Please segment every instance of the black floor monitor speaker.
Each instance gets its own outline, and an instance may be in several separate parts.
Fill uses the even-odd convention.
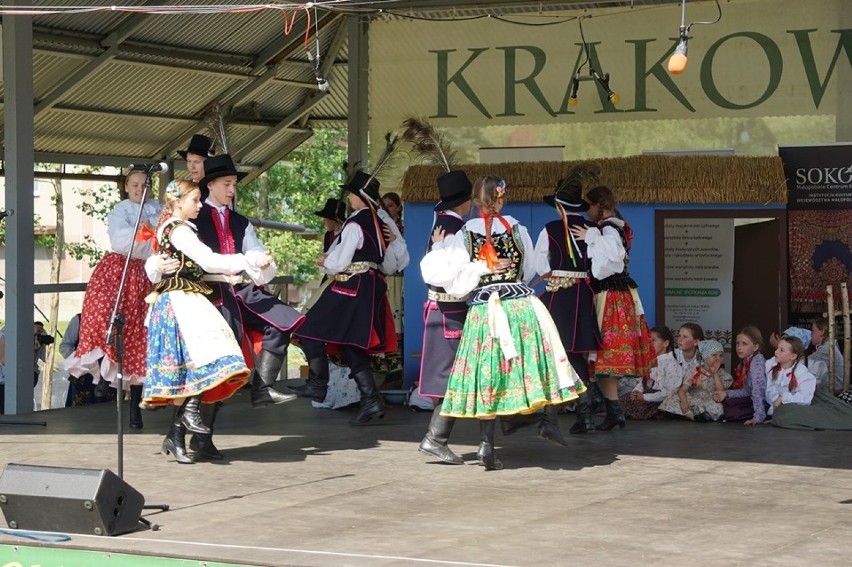
[[[0,507],[9,527],[15,529],[102,535],[112,536],[134,531],[138,528],[145,497],[112,472],[104,469],[86,469],[14,464],[6,464],[0,480]]]

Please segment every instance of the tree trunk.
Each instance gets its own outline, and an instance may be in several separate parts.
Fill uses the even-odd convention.
[[[61,188],[61,179],[52,179],[55,196],[54,202],[56,213],[56,233],[51,262],[50,283],[54,284],[59,283],[63,249],[64,249],[64,221],[63,202]],[[52,383],[55,354],[59,343],[55,343],[47,347],[46,352],[42,386],[42,398],[41,405],[42,409],[50,409],[52,405]],[[59,292],[54,292],[51,296],[47,333],[59,339],[57,332],[59,303]]]
[[[262,219],[267,219],[269,211],[269,177],[267,172],[263,172],[259,177],[259,182],[260,188],[258,198],[258,216]]]

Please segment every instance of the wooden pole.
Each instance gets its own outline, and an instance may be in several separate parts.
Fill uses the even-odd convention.
[[[834,308],[833,285],[827,285],[827,308],[828,330],[828,342],[830,347],[829,352],[828,370],[829,388],[831,395],[835,396],[835,383],[834,379],[836,362],[835,359],[835,350],[832,346],[836,344],[836,326]]]
[[[848,290],[847,282],[842,282],[841,287],[843,295],[842,302],[844,333],[843,350],[843,391],[848,391],[850,384],[850,354],[852,354],[852,320],[850,320],[850,314]]]

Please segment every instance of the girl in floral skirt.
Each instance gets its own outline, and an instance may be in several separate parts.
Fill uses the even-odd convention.
[[[200,403],[214,403],[228,398],[247,382],[250,373],[232,331],[218,310],[204,296],[212,292],[202,278],[205,273],[246,273],[254,279],[260,279],[260,270],[272,263],[268,252],[253,256],[251,263],[244,254],[221,255],[213,252],[199,240],[195,227],[189,221],[197,216],[202,207],[199,186],[189,181],[175,181],[166,188],[167,209],[157,231],[159,249],[180,261],[180,267],[174,274],[163,278],[155,287],[149,302],[147,368],[143,404],[150,409],[172,404],[177,407],[172,425],[162,447],[163,454],[172,453],[181,464],[194,462],[186,453],[184,438],[187,430],[208,435],[210,431],[202,421],[199,413]]]
[[[445,240],[443,230],[437,227],[433,235],[433,250],[420,262],[425,283],[443,287],[449,295],[469,295],[470,307],[450,375],[441,414],[452,417],[480,419],[481,441],[477,459],[488,470],[503,468],[493,449],[496,416],[501,415],[528,414],[550,405],[558,405],[576,398],[585,388],[569,362],[558,332],[549,313],[530,287],[525,285],[535,274],[534,248],[527,230],[513,218],[499,214],[505,203],[507,190],[505,182],[493,176],[482,176],[473,185],[473,201],[479,212],[479,217],[468,221],[460,231]]]
[[[576,238],[585,240],[591,264],[596,308],[599,326],[603,334],[603,347],[595,356],[595,375],[605,399],[606,419],[597,428],[606,431],[616,427],[625,428],[625,417],[618,398],[618,378],[625,377],[647,378],[654,355],[651,350],[651,340],[637,286],[628,273],[629,255],[633,232],[616,210],[616,201],[612,190],[604,186],[598,186],[589,191],[586,197],[589,207],[587,214],[592,221],[599,224],[595,229],[578,226],[570,228]]]

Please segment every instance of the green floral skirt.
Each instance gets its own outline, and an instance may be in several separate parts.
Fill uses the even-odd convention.
[[[517,355],[506,361],[499,340],[493,336],[488,303],[473,305],[468,313],[457,354],[450,375],[441,414],[459,418],[485,418],[494,416],[532,413],[547,405],[560,404],[574,399],[586,389],[570,365],[552,320],[537,297],[531,296],[501,301],[501,307],[508,320],[508,325]],[[568,386],[560,387],[559,372],[570,377]],[[540,309],[536,309],[534,302],[538,302]]]

